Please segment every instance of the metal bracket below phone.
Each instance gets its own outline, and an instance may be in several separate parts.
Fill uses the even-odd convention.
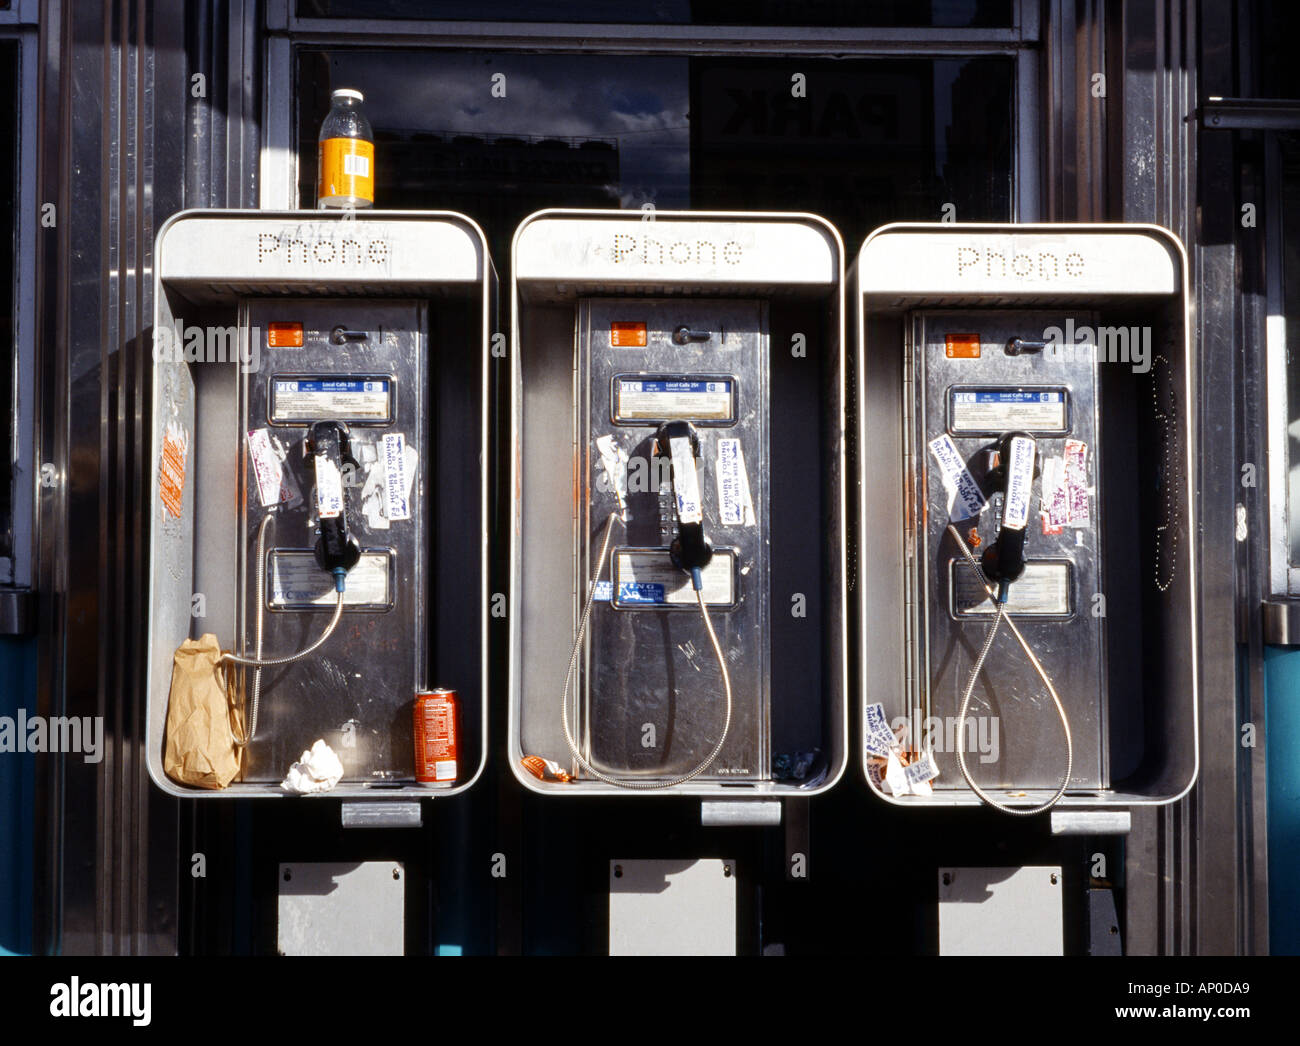
[[[1127,810],[1069,810],[1053,809],[1050,814],[1051,832],[1053,836],[1070,835],[1128,835],[1131,829],[1131,812]]]
[[[740,826],[775,827],[782,823],[782,805],[780,799],[764,800],[707,800],[701,800],[701,826],[706,827],[735,827]]]
[[[1300,600],[1278,599],[1267,599],[1262,603],[1263,625],[1263,637],[1266,644],[1276,646],[1293,646],[1300,645]]]
[[[396,828],[409,827],[418,828],[423,825],[419,801],[377,801],[373,802],[342,802],[341,807],[341,825],[345,828]]]
[[[0,635],[11,636],[25,636],[35,634],[37,601],[35,593],[28,589],[0,588]]]

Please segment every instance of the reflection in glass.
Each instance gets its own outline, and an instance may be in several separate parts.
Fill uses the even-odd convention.
[[[833,221],[851,251],[873,229],[891,220],[938,220],[950,204],[958,221],[1010,219],[1014,67],[1004,57],[833,60],[644,56],[499,54],[490,52],[337,50],[299,51],[299,199],[314,200],[316,134],[334,87],[360,88],[376,137],[376,207],[462,210],[486,227],[495,257],[507,257],[512,231],[526,215],[544,207],[580,207],[811,211]]]

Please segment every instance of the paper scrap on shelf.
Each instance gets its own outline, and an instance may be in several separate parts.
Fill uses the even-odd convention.
[[[344,770],[339,757],[323,739],[318,739],[309,751],[304,751],[299,761],[293,764],[281,786],[285,791],[301,794],[309,794],[325,792],[334,788],[342,778]]]
[[[866,726],[864,743],[867,750],[877,756],[887,756],[898,747],[898,741],[894,732],[889,726],[882,703],[875,703],[867,706],[864,712]]]
[[[906,770],[896,752],[892,751],[888,754],[884,778],[892,794],[897,795],[905,795],[910,791],[907,780]]]

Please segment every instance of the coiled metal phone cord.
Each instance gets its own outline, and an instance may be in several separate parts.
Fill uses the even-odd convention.
[[[248,728],[243,739],[235,738],[237,746],[246,746],[255,737],[260,703],[261,669],[295,662],[313,653],[330,638],[339,623],[344,605],[344,591],[336,578],[337,599],[333,614],[325,630],[315,642],[294,654],[281,658],[262,659],[262,650],[265,601],[265,534],[274,514],[269,513],[263,517],[258,529],[256,551],[257,562],[255,570],[257,609],[255,617],[255,657],[248,658],[229,653],[224,653],[217,663],[232,663],[254,668]]]
[[[986,804],[1006,814],[1014,816],[1031,816],[1047,811],[1058,802],[1068,787],[1072,775],[1073,763],[1072,735],[1067,715],[1053,684],[1011,617],[1006,614],[1004,602],[999,601],[979,563],[953,524],[949,524],[948,529],[995,605],[995,617],[990,626],[982,648],[973,666],[962,700],[957,731],[957,754],[961,772],[970,789]],[[1047,802],[1031,807],[1010,806],[996,800],[975,783],[968,769],[965,756],[965,724],[973,690],[998,632],[999,625],[1004,619],[1007,623],[1053,700],[1062,724],[1066,745],[1066,766],[1064,776],[1055,794]]]
[[[644,781],[618,779],[596,769],[581,754],[572,732],[568,710],[569,690],[579,657],[595,595],[596,587],[604,568],[615,522],[619,519],[616,511],[610,514],[605,526],[605,534],[596,568],[591,581],[564,682],[562,698],[562,719],[566,742],[575,761],[594,778],[617,787],[646,790],[669,788],[689,782],[704,773],[715,761],[727,738],[732,714],[733,698],[727,665],[708,613],[702,588],[696,587],[696,595],[707,631],[722,674],[725,697],[725,715],[721,733],[712,750],[705,759],[687,774],[666,780]]]

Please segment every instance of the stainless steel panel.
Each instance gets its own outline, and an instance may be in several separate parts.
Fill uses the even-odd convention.
[[[279,865],[277,913],[278,952],[282,955],[305,956],[349,956],[404,955],[405,951],[405,868],[401,863],[382,861],[340,863],[306,862]]]
[[[578,317],[580,420],[584,513],[575,587],[585,593],[592,578],[610,514],[621,511],[619,494],[606,479],[597,440],[608,435],[628,457],[625,523],[615,525],[611,599],[595,601],[588,630],[580,728],[590,761],[605,774],[646,779],[678,776],[696,767],[715,746],[723,723],[723,680],[687,575],[672,565],[667,550],[678,530],[668,470],[655,468],[655,434],[661,419],[619,419],[613,391],[621,379],[706,385],[679,399],[704,401],[698,409],[662,402],[677,417],[694,422],[700,443],[699,480],[705,535],[718,551],[705,574],[711,618],[729,668],[734,703],[726,743],[701,780],[759,780],[769,777],[768,714],[768,506],[767,502],[768,348],[766,307],[760,302],[599,300],[581,302]],[[718,451],[722,440],[739,440],[753,508],[751,520],[724,523]],[[665,591],[658,606],[622,601],[625,560],[658,561],[663,582],[676,575],[684,599]],[[734,422],[718,422],[707,387],[733,382],[737,402]],[[645,347],[612,346],[612,323],[645,322],[647,334]],[[700,333],[698,340],[677,345],[672,334],[683,327]],[[715,586],[707,576],[716,565],[724,576]]]
[[[259,732],[249,747],[244,781],[279,781],[293,761],[318,738],[324,738],[341,757],[347,781],[413,780],[412,704],[415,692],[427,686],[425,592],[430,526],[427,498],[431,422],[427,414],[427,319],[424,305],[415,302],[278,299],[247,302],[241,311],[240,337],[256,344],[240,358],[260,358],[260,370],[241,375],[240,469],[243,511],[240,522],[241,654],[252,656],[257,605],[255,577],[257,532],[269,510],[275,516],[267,532],[263,658],[284,656],[311,644],[329,621],[334,604],[330,577],[316,567],[323,598],[308,610],[297,600],[278,599],[277,577],[292,556],[313,563],[316,517],[311,466],[302,451],[307,422],[272,421],[277,382],[364,380],[369,386],[387,383],[385,416],[368,422],[356,410],[347,410],[355,470],[343,479],[347,531],[362,549],[362,559],[348,577],[355,596],[348,600],[338,628],[316,654],[289,665],[263,671]],[[285,451],[284,470],[296,479],[301,501],[264,509],[245,434],[264,429]],[[399,433],[416,457],[409,498],[409,519],[387,519],[379,510],[385,473],[384,438]],[[302,322],[302,347],[270,347],[267,336],[271,322]],[[361,575],[372,557],[379,565],[382,592],[360,592]],[[366,336],[334,345],[330,333],[339,326]],[[345,407],[323,401],[318,420],[342,420],[332,412]],[[246,670],[246,693],[253,671]]]
[[[737,927],[736,868],[734,860],[612,860],[609,864],[609,955],[735,955]]]
[[[1015,955],[1063,955],[1064,947],[1062,868],[1049,866],[1013,868],[967,867],[939,868],[939,953],[943,955],[988,956]]]
[[[1037,439],[1039,468],[1045,471],[1049,458],[1063,458],[1067,439],[1087,445],[1087,487],[1098,489],[1097,401],[1098,377],[1093,340],[1078,342],[1078,352],[1010,355],[1004,349],[1013,337],[1041,341],[1047,328],[1068,329],[1065,313],[1017,312],[927,312],[915,314],[909,351],[913,366],[917,427],[910,435],[917,497],[914,568],[917,572],[916,634],[923,638],[924,665],[913,700],[946,724],[957,718],[970,674],[988,628],[988,616],[959,605],[963,576],[973,573],[948,532],[950,496],[927,448],[930,441],[947,432],[989,503],[978,517],[957,525],[977,556],[997,539],[1002,495],[992,493],[985,475],[988,452],[1001,432],[1026,430]],[[1035,479],[1025,545],[1026,573],[1010,587],[1011,613],[1058,690],[1069,718],[1074,748],[1072,788],[1107,788],[1104,736],[1106,700],[1102,619],[1091,612],[1093,595],[1100,590],[1100,499],[1088,494],[1088,524],[1062,527],[1055,535],[1040,521],[1042,479]],[[991,751],[967,749],[967,764],[978,783],[987,788],[1056,788],[1067,756],[1061,724],[1041,680],[1006,629],[988,657],[972,695],[967,721],[991,720],[986,736],[998,738]],[[957,429],[952,394],[969,395],[972,390],[997,390],[1053,397],[1066,393],[1066,433],[1031,401],[1004,410],[979,435],[980,423]],[[1067,605],[1038,603],[1039,613],[1029,610],[1023,593],[1035,582],[1035,572],[1067,572]],[[945,743],[934,746],[941,772],[935,788],[965,788],[954,751]],[[979,334],[981,345],[979,358],[948,358],[944,339],[955,333]],[[1075,326],[1096,326],[1094,314],[1069,314]]]

